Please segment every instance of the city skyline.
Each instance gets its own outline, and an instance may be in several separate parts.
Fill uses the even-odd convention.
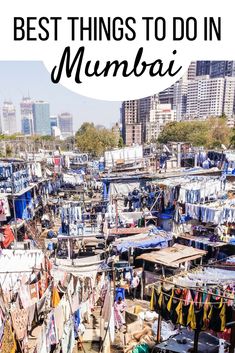
[[[135,141],[149,140],[150,136],[158,135],[165,123],[169,121],[196,118],[200,119],[210,116],[218,116],[224,114],[234,119],[235,95],[235,61],[194,61],[190,65],[186,74],[174,84],[163,91],[148,97],[127,102],[126,113],[126,123],[122,117],[124,142],[128,134],[128,140]],[[37,101],[45,101],[48,105],[47,122],[43,123],[43,119],[39,117],[40,125],[36,133],[51,131],[49,117],[65,115],[65,120],[62,119],[64,127],[64,137],[72,132],[70,120],[66,120],[66,116],[71,116],[73,128],[73,132],[76,132],[83,122],[90,122],[110,128],[116,123],[120,121],[120,111],[123,115],[123,102],[115,102],[101,101],[81,96],[60,85],[55,85],[51,82],[49,74],[41,62],[0,62],[0,69],[1,81],[0,88],[1,122],[5,127],[3,131],[25,131],[32,130],[30,126],[32,118],[29,114],[27,105]],[[158,96],[160,102],[150,103],[153,96]],[[14,120],[7,125],[6,114]],[[20,103],[28,96],[31,102]],[[6,106],[4,114],[4,101]],[[34,119],[34,125],[38,121]],[[22,110],[24,119],[22,121]]]
[[[42,62],[10,61],[0,61],[0,97],[1,117],[2,119],[2,107],[5,100],[12,102],[16,109],[17,127],[18,131],[21,131],[20,103],[23,97],[28,96],[33,100],[42,100],[47,101],[50,105],[50,116],[57,115],[67,112],[73,114],[74,128],[75,132],[81,125],[85,121],[93,122],[98,125],[103,125],[109,128],[116,122],[120,121],[120,112],[121,102],[113,102],[97,100],[78,95],[59,84],[56,85],[51,82],[49,73],[44,66]]]

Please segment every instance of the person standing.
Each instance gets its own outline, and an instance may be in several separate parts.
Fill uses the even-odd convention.
[[[133,278],[131,282],[132,296],[133,301],[135,298],[136,300],[137,289],[139,285],[140,281],[138,276],[136,272],[137,271],[134,271],[133,276]]]

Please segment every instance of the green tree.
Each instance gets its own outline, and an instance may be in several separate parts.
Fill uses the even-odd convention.
[[[104,151],[112,148],[117,147],[117,141],[115,134],[110,130],[99,126],[98,128],[92,123],[87,122],[82,124],[82,125],[75,135],[76,143],[77,146],[81,152],[91,153],[90,154],[96,157],[101,156],[104,152]]]
[[[232,135],[232,129],[227,126],[227,120],[224,116],[217,118],[210,118],[207,120],[209,132],[207,136],[208,139],[206,145],[210,148],[221,147],[221,143],[228,147],[230,143]]]
[[[228,145],[231,137],[231,129],[227,125],[227,119],[224,117],[212,117],[204,121],[190,121],[172,122],[166,125],[160,135],[158,139],[159,143],[176,142],[188,142],[195,146],[204,146],[208,148],[212,148],[219,147],[223,144]]]
[[[10,145],[6,145],[6,157],[11,157],[12,155],[12,151],[13,153],[11,146]]]
[[[119,149],[120,148],[124,147],[124,142],[122,136],[120,136],[119,138],[118,145]]]

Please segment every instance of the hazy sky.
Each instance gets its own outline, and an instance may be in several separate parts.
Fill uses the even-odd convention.
[[[75,131],[84,121],[92,121],[97,124],[101,124],[110,127],[120,119],[120,102],[111,102],[91,99],[79,95],[58,84],[56,85],[51,83],[49,72],[45,68],[41,61],[33,61],[0,61],[0,106],[2,109],[2,104],[5,99],[10,100],[13,102],[17,110],[17,115],[18,129],[20,126],[20,117],[19,104],[23,96],[27,96],[29,94],[32,99],[39,100],[44,100],[50,102],[50,115],[56,115],[63,112],[69,112],[73,114],[74,120],[74,127]]]

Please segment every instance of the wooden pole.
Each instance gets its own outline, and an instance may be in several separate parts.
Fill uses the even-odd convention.
[[[129,247],[128,250],[128,264],[130,267],[131,263],[131,247]]]
[[[68,246],[68,259],[72,258],[71,257],[70,248],[70,242],[69,238],[67,242]]]
[[[117,230],[118,228],[118,210],[117,203],[117,199],[115,199],[115,224]]]
[[[229,353],[234,353],[235,351],[235,308],[233,308],[232,313],[232,321],[230,328],[231,326],[230,342]]]
[[[143,268],[141,276],[141,300],[143,300],[145,292],[144,294],[144,281],[145,283],[144,278],[144,272],[145,264],[145,260],[143,260]]]
[[[198,353],[198,346],[199,338],[200,330],[195,330],[194,337],[194,342],[193,353]]]
[[[115,284],[116,278],[116,273],[114,264],[114,260],[112,263],[112,270],[113,282],[113,286],[114,298],[116,295],[116,282]]]
[[[158,316],[159,314],[158,319],[157,334],[157,343],[160,343],[161,339],[161,316],[159,312]]]
[[[164,280],[165,278],[165,269],[163,265],[162,266],[162,274]]]

